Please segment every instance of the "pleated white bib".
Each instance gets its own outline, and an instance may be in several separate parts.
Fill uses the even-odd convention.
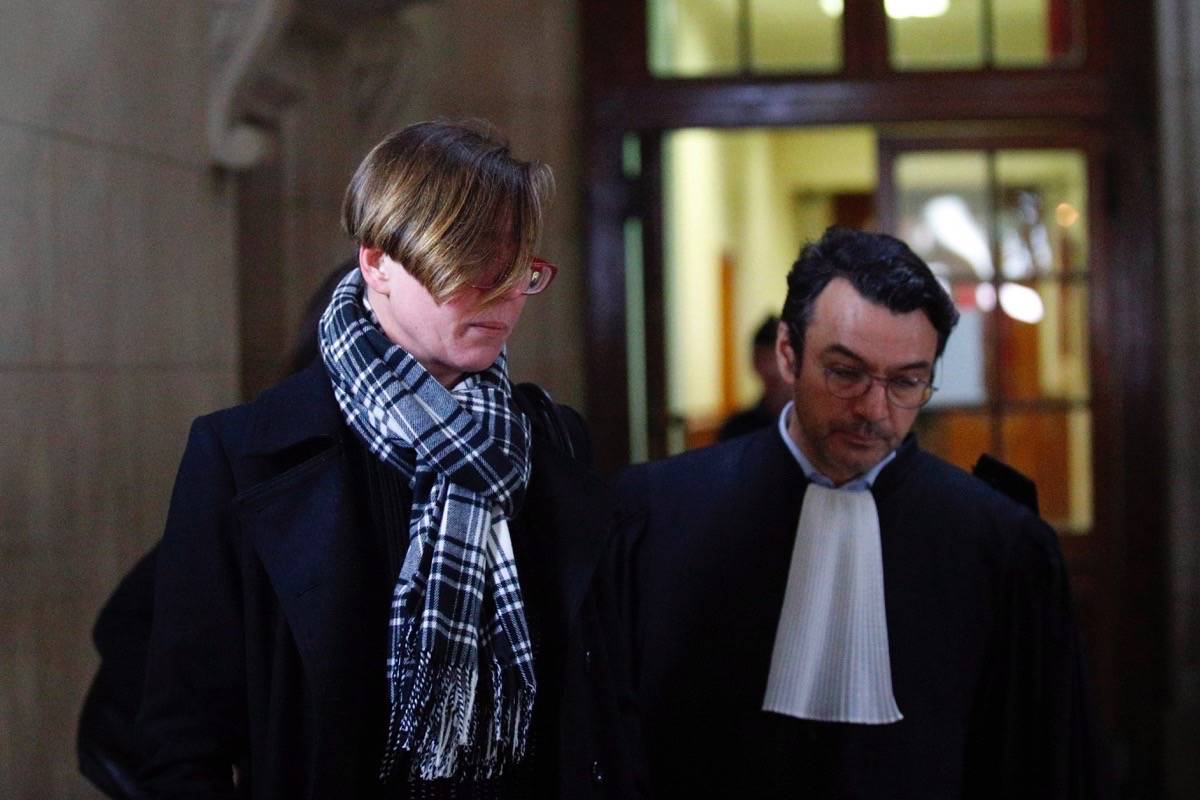
[[[792,555],[789,577],[775,639],[763,709],[804,719],[869,724],[887,724],[902,719],[892,688],[885,607],[879,517],[872,492],[827,488],[810,482],[806,490]]]

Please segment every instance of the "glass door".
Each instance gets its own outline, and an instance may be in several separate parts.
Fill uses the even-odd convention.
[[[1092,432],[1088,323],[1090,268],[1087,154],[1081,149],[1068,147],[971,147],[929,150],[885,145],[887,172],[891,173],[888,226],[928,262],[954,298],[962,317],[939,368],[938,392],[920,419],[918,433],[927,448],[968,470],[980,452],[990,452],[1035,479],[1044,516],[1063,534],[1085,534],[1093,527]]]
[[[1109,327],[1096,322],[1112,318],[1104,305],[1111,292],[1104,242],[1102,141],[1089,135],[934,138],[902,138],[882,133],[880,137],[880,187],[877,199],[881,228],[905,240],[933,269],[955,300],[962,317],[937,368],[935,397],[917,420],[916,432],[923,447],[968,471],[981,453],[991,453],[1036,481],[1042,515],[1059,533],[1096,676],[1102,683],[1108,680],[1113,638],[1102,627],[1115,603],[1099,568],[1117,510],[1097,487],[1098,466],[1112,458],[1108,440],[1095,432],[1110,429],[1112,393],[1104,387],[1103,340]]]

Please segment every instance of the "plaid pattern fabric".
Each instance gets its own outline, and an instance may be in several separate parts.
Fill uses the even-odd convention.
[[[388,668],[390,712],[381,779],[390,777],[401,750],[410,754],[411,775],[427,780],[448,777],[492,778],[524,756],[536,690],[530,637],[507,522],[513,514],[530,476],[530,427],[527,418],[512,406],[504,352],[487,370],[469,376],[447,391],[413,357],[385,337],[363,299],[363,278],[355,269],[339,284],[319,326],[320,350],[345,419],[374,456],[402,472],[413,491],[409,550],[392,598]]]

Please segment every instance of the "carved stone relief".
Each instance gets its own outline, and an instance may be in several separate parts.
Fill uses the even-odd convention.
[[[208,139],[213,162],[230,170],[248,170],[268,158],[277,147],[276,132],[282,111],[304,95],[313,76],[309,52],[312,48],[354,42],[347,55],[353,60],[353,109],[360,119],[376,115],[401,79],[402,60],[396,56],[406,28],[399,23],[398,12],[409,0],[210,0],[210,84],[208,118]],[[373,36],[355,36],[355,32],[370,22]]]

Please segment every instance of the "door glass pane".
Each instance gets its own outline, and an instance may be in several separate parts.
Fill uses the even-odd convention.
[[[1026,280],[1045,275],[1087,271],[1087,192],[1085,158],[1081,151],[1061,150],[1017,150],[999,151],[995,158],[1001,270],[1003,277],[1014,280]]]
[[[982,0],[885,0],[885,10],[887,14],[891,65],[898,70],[927,69],[973,69],[982,67],[986,63],[984,35],[984,5]]]
[[[1066,149],[995,150],[902,152],[892,165],[897,234],[931,265],[950,291],[962,316],[937,370],[938,391],[917,426],[927,448],[967,469],[982,452],[991,452],[1033,478],[1040,489],[1043,516],[1067,533],[1086,533],[1092,525],[1092,491],[1087,248],[1087,164],[1083,152]]]
[[[993,442],[991,417],[987,412],[971,411],[942,411],[927,409],[920,414],[914,427],[920,445],[927,450],[965,470],[970,471],[982,453],[995,453],[997,449]]]
[[[946,348],[937,366],[934,383],[938,387],[929,404],[930,409],[953,407],[957,408],[985,406],[989,401],[987,381],[988,349],[987,345],[989,318],[994,306],[994,290],[991,283],[961,283],[951,286],[951,293],[961,316],[947,343]]]
[[[625,220],[624,228],[627,375],[629,419],[630,423],[630,463],[639,463],[649,459],[649,416],[647,402],[647,381],[644,284],[643,227],[640,218],[630,217]]]
[[[682,130],[665,133],[662,150],[666,389],[675,447],[701,444],[706,433],[713,436],[729,414],[758,404],[765,388],[752,360],[752,337],[769,313],[779,314],[786,292],[786,277],[803,241],[818,238],[829,224],[870,225],[877,178],[876,133],[868,127],[818,127],[801,129]]]
[[[751,0],[749,5],[751,72],[834,72],[840,70],[842,64],[841,41],[841,13],[830,13],[836,10],[827,0]]]
[[[996,332],[999,362],[1003,367],[999,373],[1002,397],[1007,400],[1088,400],[1089,382],[1087,339],[1087,292],[1085,284],[1050,281],[1038,281],[1030,283],[1005,282],[999,287]]]
[[[1001,430],[1003,459],[1035,481],[1038,491],[1041,516],[1064,533],[1084,533],[1092,526],[1091,431],[1090,414],[1086,408],[1007,413],[1003,416]]]
[[[1083,52],[1082,29],[1082,3],[1078,0],[979,0],[885,0],[892,67],[899,69],[976,69],[986,67],[1034,67],[1081,64]]]
[[[648,4],[648,39],[650,72],[657,77],[681,77],[736,73],[739,68],[739,0],[651,0]]]
[[[656,77],[693,77],[756,73],[806,73],[837,72],[843,67],[842,40],[843,0],[648,0],[648,69]],[[1082,0],[882,0],[887,19],[890,64],[896,70],[970,70],[990,67],[1025,68],[1080,65],[1084,54]]]
[[[981,151],[904,153],[895,160],[894,176],[897,235],[925,260],[939,277],[955,281],[985,281],[993,279],[994,271],[990,234],[991,201],[988,155]]]
[[[1078,64],[1083,58],[1081,3],[1077,0],[994,0],[991,4],[994,64],[1003,67],[1029,67]]]

